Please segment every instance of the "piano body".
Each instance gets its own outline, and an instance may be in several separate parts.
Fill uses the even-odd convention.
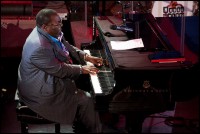
[[[94,17],[94,34],[99,33],[96,37],[96,43],[82,48],[86,52],[94,56],[102,57],[105,61],[103,66],[99,67],[100,73],[94,76],[90,75],[92,88],[92,92],[95,102],[96,107],[98,111],[106,111],[112,113],[125,114],[129,123],[129,129],[131,128],[130,132],[136,132],[141,131],[142,123],[146,116],[154,113],[163,112],[169,108],[167,104],[174,103],[171,94],[170,80],[172,79],[172,75],[176,72],[183,71],[189,69],[194,65],[190,62],[180,62],[158,63],[152,63],[147,56],[156,52],[165,51],[171,51],[175,50],[171,43],[173,41],[168,39],[165,32],[161,29],[152,14],[140,14],[137,19],[137,23],[131,22],[132,28],[136,31],[133,33],[127,33],[117,30],[110,29],[110,25],[118,25],[123,22],[112,16],[107,16],[102,18],[99,16]],[[133,39],[135,38],[142,38],[144,44],[144,48],[140,48],[127,50],[113,50],[109,41],[125,41],[129,39]],[[141,118],[136,121],[130,117],[142,115]]]

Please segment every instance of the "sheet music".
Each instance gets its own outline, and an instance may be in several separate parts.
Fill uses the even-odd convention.
[[[137,39],[134,39],[126,41],[111,41],[111,46],[113,50],[126,50],[136,48],[144,47],[144,46],[143,42],[141,38]]]

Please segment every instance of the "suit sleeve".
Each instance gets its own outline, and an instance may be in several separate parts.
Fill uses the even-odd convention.
[[[86,64],[84,60],[84,57],[86,53],[78,48],[72,45],[67,41],[66,42],[75,52],[76,50],[77,55],[78,54],[81,64]]]
[[[80,59],[84,61],[84,55],[87,54],[83,51],[74,46],[71,45],[76,51],[78,54],[80,58]]]
[[[80,74],[80,67],[79,65],[75,65],[67,64],[58,60],[55,56],[52,49],[44,48],[39,48],[34,51],[30,58],[31,62],[38,68],[46,72],[47,73],[57,77],[64,78],[77,79]]]

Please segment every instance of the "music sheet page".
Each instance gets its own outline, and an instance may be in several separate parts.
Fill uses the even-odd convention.
[[[137,39],[134,39],[126,41],[111,41],[111,46],[113,50],[125,50],[137,48],[144,47],[144,46],[143,42],[141,38]]]

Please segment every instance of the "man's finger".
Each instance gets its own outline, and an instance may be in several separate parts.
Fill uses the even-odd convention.
[[[99,66],[103,64],[103,59],[101,59],[97,61],[97,65]]]
[[[97,65],[100,66],[102,65],[102,62],[97,62]]]
[[[94,75],[97,74],[95,71],[90,71],[89,73]]]
[[[91,68],[90,71],[93,71],[98,72],[100,70],[97,68]]]

